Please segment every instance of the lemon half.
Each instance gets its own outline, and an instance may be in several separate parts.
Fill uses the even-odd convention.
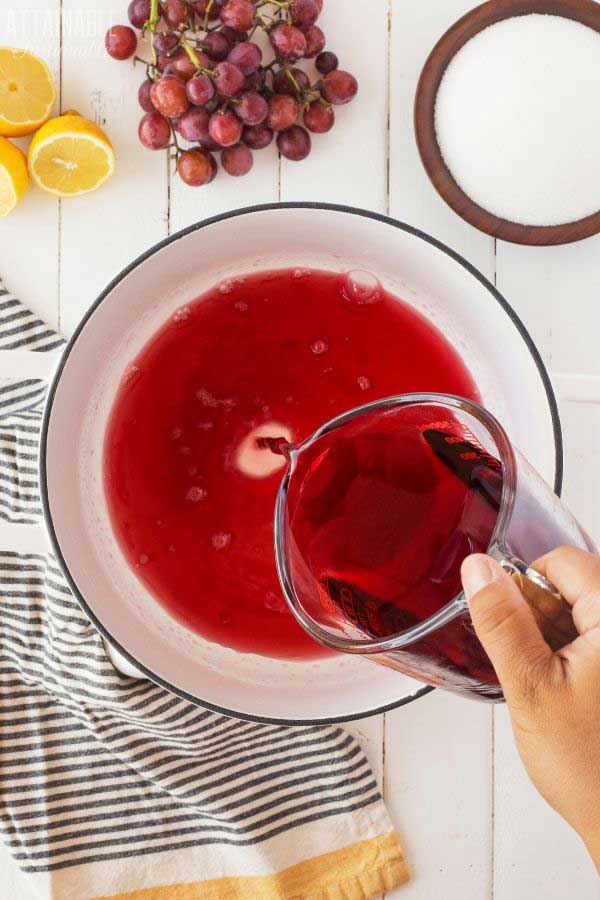
[[[73,197],[96,190],[115,172],[115,153],[107,137],[100,127],[93,122],[73,113],[68,113],[45,123],[34,136],[29,149],[28,158],[29,172],[35,183],[44,190],[62,198]]]
[[[26,192],[29,181],[25,156],[18,147],[14,145],[4,137],[0,137],[0,216],[4,216],[11,212]]]
[[[52,76],[45,62],[27,50],[0,46],[0,136],[22,136],[35,131],[50,115],[56,96],[56,92]]]

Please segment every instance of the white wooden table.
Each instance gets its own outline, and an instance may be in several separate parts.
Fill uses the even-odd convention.
[[[340,111],[334,131],[315,140],[312,155],[303,163],[278,162],[273,147],[256,155],[255,169],[243,180],[221,175],[209,188],[191,189],[170,176],[165,155],[147,152],[137,143],[136,128],[140,113],[135,94],[143,73],[106,57],[102,39],[109,24],[126,21],[127,0],[29,0],[21,6],[12,0],[0,0],[0,44],[32,47],[50,63],[60,89],[61,110],[73,108],[103,125],[117,149],[118,175],[97,194],[63,203],[32,189],[17,212],[0,223],[0,271],[9,287],[51,324],[69,334],[100,289],[135,256],[168,233],[223,210],[261,202],[314,199],[356,205],[388,213],[428,231],[463,254],[497,285],[530,329],[556,382],[565,434],[565,498],[596,539],[600,539],[600,492],[597,469],[600,447],[600,237],[562,248],[530,249],[496,242],[459,220],[436,195],[419,164],[412,128],[412,104],[418,74],[429,51],[443,31],[474,4],[469,0],[370,0],[325,0],[322,24],[341,63],[359,77],[360,93],[353,105]],[[415,874],[412,883],[387,896],[405,900],[565,900],[566,896],[586,900],[599,897],[597,877],[578,839],[535,793],[525,777],[514,747],[506,711],[435,693],[409,706],[354,726],[378,774],[386,800]],[[0,899],[29,898],[29,889],[4,850],[0,856]],[[0,546],[31,546],[39,539],[5,527],[0,530]]]

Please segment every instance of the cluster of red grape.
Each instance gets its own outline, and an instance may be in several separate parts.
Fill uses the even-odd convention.
[[[139,104],[145,112],[137,130],[142,145],[154,151],[173,146],[178,174],[186,184],[197,186],[213,181],[218,168],[214,152],[221,151],[221,167],[232,176],[246,175],[253,165],[253,151],[268,147],[275,135],[280,154],[290,160],[304,160],[311,150],[311,133],[327,133],[335,122],[334,106],[350,102],[358,91],[356,78],[339,68],[336,54],[325,50],[325,35],[317,23],[324,0],[131,0],[128,11],[130,23],[151,41],[152,61],[146,61],[146,77],[139,89]],[[108,30],[105,41],[107,52],[116,59],[128,59],[137,52],[137,34],[130,26],[116,25]],[[262,49],[252,38],[266,32],[273,59],[265,63]],[[313,84],[307,72],[297,64],[301,59],[314,61],[317,73]],[[177,136],[195,146],[182,150]]]

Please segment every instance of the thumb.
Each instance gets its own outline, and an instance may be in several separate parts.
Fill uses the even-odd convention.
[[[495,669],[505,693],[529,693],[534,680],[539,678],[540,669],[549,663],[553,655],[542,634],[527,603],[515,583],[495,560],[482,554],[475,554],[466,558],[462,565],[461,576],[475,631]]]

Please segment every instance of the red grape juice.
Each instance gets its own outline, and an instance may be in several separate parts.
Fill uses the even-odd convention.
[[[498,517],[503,487],[502,464],[480,446],[447,409],[424,404],[368,412],[329,432],[297,454],[288,490],[288,564],[301,605],[315,620],[330,630],[356,638],[386,638],[404,631],[433,615],[461,592],[460,566],[467,554],[487,551]],[[497,678],[467,619],[459,618],[406,649],[406,659],[430,670],[458,686],[463,675],[497,687]]]
[[[126,560],[157,600],[177,619],[206,638],[235,649],[274,657],[305,658],[327,653],[306,635],[288,610],[278,584],[273,552],[273,518],[275,498],[286,462],[259,438],[272,437],[299,443],[327,419],[370,400],[404,392],[437,390],[479,400],[476,385],[457,353],[438,330],[411,307],[377,286],[361,284],[334,272],[297,269],[262,272],[228,280],[176,312],[137,355],[122,378],[107,427],[104,448],[104,487],[113,528]],[[436,501],[438,527],[452,524],[442,509],[446,492],[453,496],[460,489],[449,482],[442,493],[414,511],[411,525],[425,531],[431,505]],[[383,522],[387,552],[398,513],[391,510],[391,498],[381,500],[390,518]],[[404,541],[407,527],[399,523]]]

